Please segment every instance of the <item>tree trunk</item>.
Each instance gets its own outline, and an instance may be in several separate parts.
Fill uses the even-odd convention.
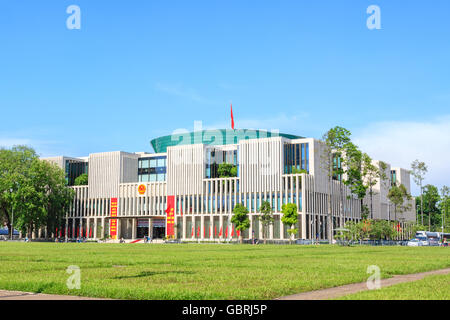
[[[361,198],[360,201],[360,212],[362,213],[364,206],[364,198]]]
[[[267,229],[267,226],[264,226],[263,224],[263,239],[265,245],[266,243],[267,234],[266,236]]]
[[[7,210],[3,207],[1,211],[2,211],[6,221],[6,227],[7,225],[9,235],[11,236],[11,223],[10,216]]]
[[[243,244],[243,239],[242,234],[239,235],[240,243],[241,244]]]
[[[423,213],[423,196],[422,187],[422,183],[420,184],[421,198],[421,222],[422,226],[424,224]]]
[[[32,223],[29,223],[28,230],[28,237],[29,241],[31,241],[32,235]]]
[[[332,154],[330,154],[329,165],[330,163],[329,172],[328,191],[328,210],[327,221],[328,239],[331,244],[332,242],[332,202],[331,198],[332,186],[332,171],[333,161]]]
[[[338,182],[340,183],[340,224],[340,228],[343,228],[344,215],[344,207],[343,195],[342,186],[342,182]]]

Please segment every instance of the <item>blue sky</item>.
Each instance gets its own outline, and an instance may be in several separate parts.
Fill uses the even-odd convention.
[[[133,151],[151,151],[149,141],[156,136],[168,134],[179,128],[192,129],[195,120],[203,121],[203,127],[229,127],[229,105],[232,100],[236,128],[261,128],[319,138],[330,127],[340,125],[350,129],[359,145],[373,157],[406,167],[417,157],[430,165],[428,183],[449,184],[450,132],[450,4],[449,0],[419,1],[406,0],[388,1],[373,0],[261,1],[210,0],[112,1],[89,0],[51,1],[3,1],[0,10],[0,102],[1,114],[0,145],[8,146],[19,143],[31,144],[42,155],[86,156],[90,153],[116,150]],[[81,30],[66,29],[66,8],[73,3],[81,8]],[[369,30],[366,25],[368,6],[375,4],[381,8],[381,30]]]

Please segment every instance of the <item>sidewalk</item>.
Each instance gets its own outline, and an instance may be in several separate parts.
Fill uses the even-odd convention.
[[[350,284],[346,285],[320,290],[305,292],[278,298],[274,300],[323,300],[335,298],[355,293],[362,291],[368,290],[366,281],[361,283]],[[396,275],[390,278],[380,280],[381,288],[386,287],[400,283],[406,282],[410,282],[420,280],[427,276],[432,275],[446,274],[450,273],[450,268],[420,273],[414,274],[400,275]]]
[[[35,293],[15,291],[0,290],[0,300],[106,300],[99,298],[93,298],[76,296],[62,295],[53,295],[49,294]]]

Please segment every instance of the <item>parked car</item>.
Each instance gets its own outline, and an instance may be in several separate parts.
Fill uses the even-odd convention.
[[[421,244],[421,246],[429,246],[429,243],[427,237],[421,236],[419,236],[414,239],[417,239]]]
[[[422,241],[418,239],[414,238],[415,239],[412,239],[407,242],[407,246],[423,246]]]

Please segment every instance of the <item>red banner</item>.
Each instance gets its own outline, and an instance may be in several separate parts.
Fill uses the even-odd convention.
[[[117,237],[117,219],[111,219],[110,222],[110,235],[112,239],[116,239]],[[116,198],[111,198],[111,217],[117,217],[118,201],[118,199]]]
[[[167,196],[167,207],[166,211],[165,211],[167,215],[166,224],[166,228],[167,236],[170,237],[174,237],[175,212],[174,213],[175,205],[175,197],[173,196]]]

